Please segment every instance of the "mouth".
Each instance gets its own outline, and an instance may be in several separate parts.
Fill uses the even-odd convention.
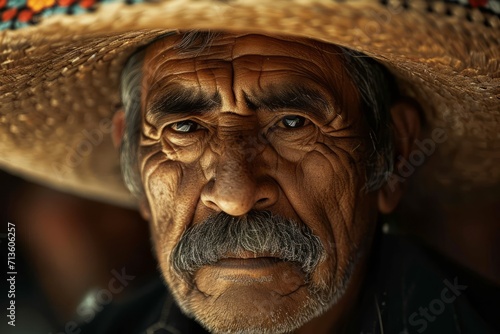
[[[294,292],[306,284],[307,278],[298,263],[287,261],[275,256],[259,256],[259,254],[252,254],[252,257],[241,257],[242,253],[236,256],[225,257],[210,265],[200,268],[195,275],[195,281],[199,290],[210,296],[217,296],[221,294],[221,291],[232,292],[227,295],[240,300],[244,299],[253,300],[258,296],[265,299],[269,297],[270,291],[283,296]],[[236,292],[236,296],[231,294]]]
[[[220,260],[212,265],[220,268],[235,269],[264,269],[272,267],[284,261],[276,257],[254,257],[250,258],[234,257],[228,257]]]

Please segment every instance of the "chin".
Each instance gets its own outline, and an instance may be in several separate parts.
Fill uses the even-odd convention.
[[[324,301],[311,293],[308,288],[302,287],[288,295],[282,296],[273,291],[256,287],[234,288],[227,291],[221,296],[211,298],[201,294],[190,303],[188,313],[212,333],[275,333],[288,333],[299,328],[328,309],[330,303]]]
[[[183,313],[195,319],[211,333],[271,334],[290,333],[300,328],[313,319],[323,314],[333,307],[344,295],[350,282],[354,267],[354,261],[347,266],[342,275],[323,275],[329,271],[324,268],[320,268],[312,274],[310,278],[289,275],[284,288],[283,280],[275,277],[268,278],[260,276],[259,279],[242,275],[221,278],[220,273],[215,273],[208,269],[194,276],[191,284],[185,285],[185,289],[180,289],[173,293]],[[195,285],[195,290],[187,287]],[[216,279],[218,284],[213,284]]]

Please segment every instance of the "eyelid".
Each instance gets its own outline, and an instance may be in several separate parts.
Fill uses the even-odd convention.
[[[280,110],[272,111],[272,112],[275,116],[275,118],[280,119],[287,116],[300,116],[305,118],[311,121],[319,124],[320,123],[325,120],[323,118],[317,115],[313,112],[309,112],[305,110],[299,109],[282,109],[284,110]]]
[[[183,122],[187,122],[189,121],[197,124],[200,126],[205,127],[203,122],[196,118],[184,117],[186,118],[181,118],[167,122],[165,124],[166,127],[170,127],[175,124]]]

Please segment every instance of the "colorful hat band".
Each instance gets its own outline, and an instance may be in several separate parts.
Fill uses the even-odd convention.
[[[57,14],[62,14],[71,15],[91,12],[96,10],[100,4],[119,2],[123,2],[131,5],[137,3],[147,2],[152,0],[46,0],[0,0],[0,30],[12,29],[13,30],[36,24],[45,17]],[[441,5],[449,4],[460,5],[467,9],[476,9],[486,14],[492,14],[496,16],[500,16],[500,2],[496,0],[443,0],[441,1],[427,1],[427,10],[430,12],[441,12],[443,9],[445,15],[453,16],[454,12],[448,8]],[[405,8],[411,8],[413,0],[399,0],[399,5]],[[385,0],[381,0],[380,4],[395,6],[394,1]],[[477,21],[471,14],[469,10],[464,18],[470,21]],[[485,16],[483,24],[491,27],[490,21]]]

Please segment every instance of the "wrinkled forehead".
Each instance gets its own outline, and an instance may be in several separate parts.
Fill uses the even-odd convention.
[[[155,42],[148,47],[147,56],[147,60],[153,60],[158,54],[174,59],[193,59],[200,58],[206,60],[219,60],[230,61],[246,55],[288,56],[307,59],[312,55],[320,61],[323,52],[334,54],[338,53],[338,49],[335,45],[322,43],[311,39],[296,37],[271,35],[218,33],[204,36],[211,36],[209,45],[207,47],[198,49],[193,52],[179,52],[182,48],[184,34],[169,36]],[[200,42],[201,38],[193,33],[193,44]]]
[[[237,88],[247,91],[256,87],[260,90],[265,89],[265,85],[279,85],[285,83],[297,84],[336,95],[335,99],[341,106],[348,100],[356,99],[357,91],[343,64],[343,55],[339,47],[306,38],[252,34],[240,34],[218,33],[207,41],[194,36],[192,48],[184,48],[186,40],[182,34],[169,36],[155,42],[146,48],[143,70],[143,88],[147,93],[143,96],[147,101],[158,90],[165,90],[171,83],[198,87],[210,94],[214,94],[212,90],[221,88],[216,86],[222,82],[230,83],[227,87],[237,84]]]

